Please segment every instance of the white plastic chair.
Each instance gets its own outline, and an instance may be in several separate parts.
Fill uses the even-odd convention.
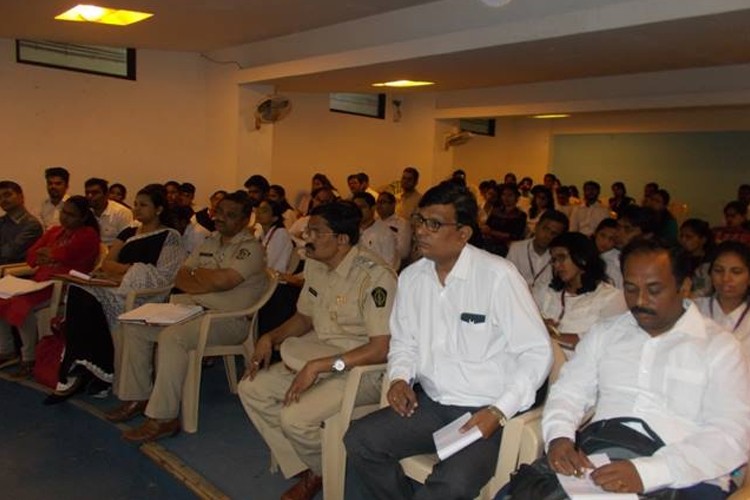
[[[207,312],[202,318],[197,348],[188,352],[189,359],[187,375],[183,386],[181,408],[182,406],[182,429],[187,433],[197,433],[198,423],[200,388],[200,384],[202,372],[202,358],[208,356],[222,356],[229,387],[232,394],[237,394],[237,374],[235,356],[242,355],[249,360],[254,350],[254,343],[257,333],[258,311],[270,298],[275,290],[278,283],[275,274],[272,270],[266,269],[268,284],[262,296],[251,306],[242,310],[227,312]],[[243,343],[232,345],[207,345],[212,322],[216,320],[239,317],[251,317],[248,337]]]

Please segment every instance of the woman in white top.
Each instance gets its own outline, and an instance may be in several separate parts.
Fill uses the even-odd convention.
[[[266,252],[267,266],[268,267],[280,273],[286,273],[293,247],[291,237],[284,226],[283,215],[283,207],[278,203],[271,200],[265,200],[260,203],[256,209],[256,222],[261,225],[263,232],[261,242]]]
[[[573,349],[591,326],[601,320],[625,312],[627,309],[622,292],[608,283],[605,271],[605,265],[599,256],[596,246],[591,239],[580,233],[574,232],[563,234],[555,238],[550,245],[550,252],[553,274],[553,278],[549,286],[534,290],[534,297],[551,335],[564,348]]]
[[[717,246],[711,263],[709,272],[715,293],[711,296],[695,298],[694,301],[703,315],[712,319],[727,330],[733,333],[740,343],[746,356],[750,356],[750,311],[749,289],[750,285],[750,249],[742,243],[735,241],[726,241]]]

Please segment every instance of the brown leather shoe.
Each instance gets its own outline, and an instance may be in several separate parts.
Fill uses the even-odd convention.
[[[123,438],[128,441],[133,442],[144,442],[157,440],[163,437],[173,436],[180,432],[181,426],[178,418],[166,421],[160,421],[152,418],[148,418],[140,427],[123,432]]]
[[[322,477],[316,475],[309,469],[299,475],[299,480],[295,485],[290,488],[281,496],[281,500],[311,500],[322,488]]]
[[[105,417],[108,421],[116,423],[128,421],[138,416],[143,414],[147,404],[147,399],[142,401],[128,401],[124,402],[118,407],[106,413]]]

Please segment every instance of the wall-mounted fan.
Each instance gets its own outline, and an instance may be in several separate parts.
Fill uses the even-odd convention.
[[[455,132],[449,133],[444,136],[444,142],[443,147],[445,151],[452,147],[464,144],[470,140],[476,135],[471,132],[465,131],[459,131]]]
[[[290,113],[292,106],[290,99],[280,95],[264,97],[256,106],[254,115],[256,120],[256,128],[260,128],[260,125],[264,123],[274,123],[282,119]]]

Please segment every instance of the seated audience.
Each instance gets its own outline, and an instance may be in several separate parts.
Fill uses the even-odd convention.
[[[542,185],[536,185],[531,191],[533,195],[528,213],[527,226],[526,234],[532,237],[535,231],[536,225],[545,211],[555,209],[554,195],[550,189]]]
[[[228,193],[224,190],[218,190],[212,194],[209,200],[209,206],[207,206],[195,213],[195,218],[198,223],[209,232],[215,231],[215,225],[213,218],[217,205]]]
[[[750,230],[747,218],[748,206],[739,201],[731,201],[725,205],[724,210],[725,226],[713,228],[714,239],[717,244],[727,240],[738,241],[744,244],[750,245]]]
[[[257,223],[261,225],[263,231],[263,235],[260,241],[265,252],[266,258],[266,266],[280,273],[287,273],[291,254],[294,246],[288,232],[284,226],[283,216],[284,210],[283,205],[269,198],[269,199],[262,201],[255,210]]]
[[[613,195],[609,200],[609,210],[618,216],[624,207],[635,203],[635,200],[631,197],[627,196],[626,188],[624,183],[620,181],[616,181],[611,186],[611,190]]]
[[[310,211],[314,208],[320,205],[333,202],[337,200],[335,193],[331,189],[324,187],[315,189],[312,193],[312,196],[310,206],[310,210],[302,217],[296,220],[295,222],[289,230],[290,235],[298,248],[302,248],[305,246],[305,242],[302,236],[307,226],[310,216]]]
[[[537,230],[532,238],[511,243],[507,259],[512,262],[531,288],[538,285],[546,289],[552,278],[552,273],[549,250],[549,245],[551,241],[568,230],[568,219],[563,213],[556,210],[549,210],[542,215],[537,225]]]
[[[89,178],[85,183],[85,194],[93,211],[99,225],[101,242],[110,247],[116,240],[118,235],[132,224],[133,220],[133,212],[121,204],[114,202],[109,203],[108,190],[108,181],[98,178]]]
[[[620,257],[621,249],[635,239],[641,238],[648,239],[653,238],[655,231],[655,223],[656,217],[654,212],[651,208],[634,205],[629,205],[623,209],[617,221],[617,229],[615,235],[615,248],[612,250],[601,255],[606,265],[606,272],[609,279],[614,286],[619,289],[623,288],[622,274],[620,266]]]
[[[359,208],[362,213],[361,226],[361,232],[359,245],[371,251],[377,255],[394,270],[398,270],[400,266],[400,257],[397,245],[397,240],[396,235],[384,221],[375,218],[376,213],[375,208],[376,201],[370,193],[360,192],[353,195],[352,202]]]
[[[411,215],[416,209],[419,201],[421,197],[421,193],[416,189],[419,181],[419,171],[413,167],[407,167],[403,170],[400,182],[401,191],[397,196],[397,202],[396,211],[397,215],[408,221]]]
[[[602,220],[610,217],[609,209],[600,203],[599,199],[601,186],[595,181],[586,181],[583,186],[584,196],[583,203],[576,208],[571,215],[570,224],[570,230],[574,232],[579,232],[587,236],[591,235]]]
[[[69,197],[67,193],[69,186],[70,175],[66,168],[60,167],[50,167],[45,170],[45,179],[48,196],[42,203],[39,213],[39,219],[45,230],[51,227],[59,224],[59,217],[63,202]]]
[[[181,235],[181,240],[183,248],[188,256],[197,249],[210,234],[204,227],[198,224],[194,217],[193,209],[190,206],[178,205],[171,210],[173,218],[172,225]]]
[[[283,215],[282,221],[284,226],[288,229],[291,227],[297,218],[297,213],[288,202],[286,198],[286,190],[280,185],[275,184],[269,187],[268,195],[268,199],[277,203],[281,206]]]
[[[167,208],[166,191],[162,185],[150,184],[139,191],[135,198],[133,212],[140,225],[136,227],[128,227],[118,235],[100,269],[94,276],[113,281],[118,286],[69,285],[65,309],[66,325],[66,341],[65,354],[61,363],[56,391],[46,399],[45,404],[60,403],[84,388],[86,383],[91,382],[90,392],[105,394],[113,380],[115,344],[113,340],[118,315],[122,313],[126,296],[130,291],[171,286],[185,255],[178,232],[168,227],[172,220]],[[148,296],[147,301],[160,301],[164,296]],[[140,298],[136,306],[146,301]]]
[[[565,214],[570,220],[573,210],[578,206],[571,203],[571,192],[569,186],[561,186],[555,191],[556,199],[556,209]]]
[[[396,237],[398,257],[399,263],[407,263],[410,254],[412,245],[412,229],[409,221],[399,216],[395,213],[396,203],[396,197],[387,190],[379,194],[376,205],[376,210],[380,220],[389,227]],[[394,269],[398,270],[402,266],[400,265]]]
[[[533,184],[533,180],[529,177],[523,177],[517,187],[519,192],[518,203],[517,201],[518,206],[524,213],[528,213],[533,195],[532,196],[531,191]]]
[[[669,210],[669,205],[671,198],[669,192],[665,189],[659,189],[648,198],[647,203],[656,213],[656,227],[655,236],[671,246],[677,245],[678,239],[678,225],[676,219]]]
[[[295,315],[276,329],[259,338],[246,375],[239,387],[240,398],[247,414],[266,442],[286,479],[297,476],[298,482],[283,495],[284,499],[312,499],[321,488],[321,455],[320,424],[340,410],[347,368],[385,362],[390,337],[388,325],[396,284],[395,273],[358,244],[361,212],[351,202],[333,202],[313,208],[306,233],[305,288],[299,298]],[[364,379],[361,387],[362,405],[380,400],[380,376]],[[274,348],[280,348],[283,362],[269,365]]]
[[[498,198],[497,183],[493,180],[486,180],[479,183],[479,194],[478,203],[479,211],[478,220],[479,224],[484,224],[491,211],[493,206],[498,202]]]
[[[350,195],[347,199],[352,199],[353,195],[365,191],[365,189],[362,185],[360,175],[355,173],[356,174],[350,174],[347,178],[347,184],[350,191]]]
[[[492,210],[484,224],[480,226],[484,242],[484,248],[492,253],[502,256],[506,256],[511,242],[523,239],[526,229],[526,223],[527,215],[517,207],[519,193],[515,185],[503,185],[499,187],[500,203],[493,206]]]
[[[737,194],[737,201],[739,201],[747,207],[750,203],[750,184],[743,184],[738,187]]]
[[[617,221],[614,219],[606,218],[599,223],[591,238],[595,245],[599,254],[602,255],[614,249],[616,245]]]
[[[578,345],[574,356],[564,365],[544,407],[542,428],[548,454],[545,459],[554,472],[565,475],[582,475],[586,469],[594,469],[589,477],[606,492],[648,494],[666,488],[678,490],[679,498],[711,499],[725,498],[730,490],[730,474],[746,462],[750,445],[750,383],[747,364],[735,339],[711,321],[704,319],[693,303],[682,299],[689,266],[676,252],[653,240],[640,240],[627,245],[622,254],[626,301],[630,312],[594,326]],[[594,468],[586,455],[607,448],[611,463]],[[577,434],[577,430],[591,408],[595,411],[590,423]],[[610,436],[607,446],[598,446],[606,437]]]
[[[170,180],[165,183],[164,186],[166,190],[166,197],[169,208],[173,208],[178,204],[180,183],[174,180]]]
[[[534,289],[534,297],[552,338],[566,349],[573,349],[593,324],[606,318],[623,313],[627,310],[623,297],[622,292],[607,282],[604,263],[600,257],[593,242],[581,233],[571,232],[556,237],[550,244],[549,248],[554,276],[548,287],[542,287]]]
[[[123,422],[145,413],[147,418],[141,425],[123,432],[123,439],[133,442],[151,441],[180,432],[179,412],[183,385],[187,374],[188,352],[196,347],[202,318],[198,317],[178,324],[164,327],[130,324],[123,325],[122,340],[123,344],[121,371],[118,375],[118,395],[123,404],[105,415],[112,422]],[[234,311],[248,307],[260,298],[267,286],[264,254],[260,244],[248,231],[247,226],[252,208],[248,195],[243,190],[228,195],[218,204],[215,218],[217,229],[180,267],[175,282],[175,286],[186,293],[173,296],[173,302],[199,305],[209,310]],[[247,337],[249,329],[247,317],[218,319],[210,331],[208,344],[239,344]],[[157,368],[154,381],[154,342],[158,343],[156,358]]]
[[[49,228],[27,251],[27,263],[36,270],[32,278],[36,282],[50,279],[57,274],[66,274],[72,269],[86,273],[91,272],[97,259],[100,248],[98,225],[85,197],[81,196],[74,196],[68,198],[63,204],[59,219],[60,224]],[[15,349],[11,326],[17,327],[21,340],[21,363],[19,371],[14,375],[18,378],[25,378],[31,375],[35,358],[35,348],[38,336],[35,310],[47,305],[52,294],[52,286],[39,291],[0,300],[0,362],[6,361],[15,357]]]
[[[115,201],[128,208],[132,210],[131,206],[127,204],[126,200],[127,196],[127,189],[123,184],[119,183],[115,183],[109,186],[108,195],[109,199]]]
[[[270,188],[270,184],[264,176],[256,174],[251,176],[245,181],[244,186],[248,193],[253,204],[253,207],[257,207],[261,201],[267,197]],[[254,225],[254,216],[251,216],[251,218],[249,226]]]
[[[352,422],[344,440],[355,483],[362,485],[362,498],[406,499],[415,497],[410,480],[405,475],[398,460],[409,456],[436,452],[432,433],[469,411],[472,415],[462,429],[479,428],[482,438],[436,465],[415,498],[474,498],[494,473],[504,424],[518,412],[530,407],[550,368],[552,357],[549,341],[525,281],[509,262],[469,245],[478,210],[474,196],[466,188],[446,181],[425,193],[414,216],[416,237],[424,258],[405,269],[399,279],[399,290],[391,319],[391,344],[388,356],[389,406]]]
[[[0,265],[4,264],[24,262],[28,248],[41,236],[43,231],[42,224],[25,208],[23,192],[21,186],[13,181],[3,180],[0,184],[0,207],[5,213],[0,218]]]
[[[302,195],[298,204],[297,205],[297,211],[300,216],[306,216],[312,207],[313,194],[312,193],[321,188],[327,188],[332,192],[335,198],[339,197],[338,193],[327,176],[321,173],[315,173],[311,180],[311,187],[310,192]]]
[[[188,182],[184,182],[179,186],[178,193],[177,206],[190,207],[192,210],[196,191],[196,188],[194,184]]]
[[[714,295],[693,299],[703,315],[715,321],[726,330],[733,333],[742,346],[742,350],[750,363],[750,320],[747,316],[750,309],[750,248],[740,242],[728,241],[719,245],[716,249],[710,264],[710,276],[714,291]]]
[[[710,296],[713,290],[709,270],[711,260],[713,256],[713,235],[707,221],[692,218],[684,221],[680,228],[679,243],[687,255],[690,262],[691,272],[691,284],[690,297],[696,297]]]
[[[642,206],[648,206],[650,197],[660,189],[659,184],[655,182],[649,182],[644,185],[643,192],[643,198],[640,204]]]

